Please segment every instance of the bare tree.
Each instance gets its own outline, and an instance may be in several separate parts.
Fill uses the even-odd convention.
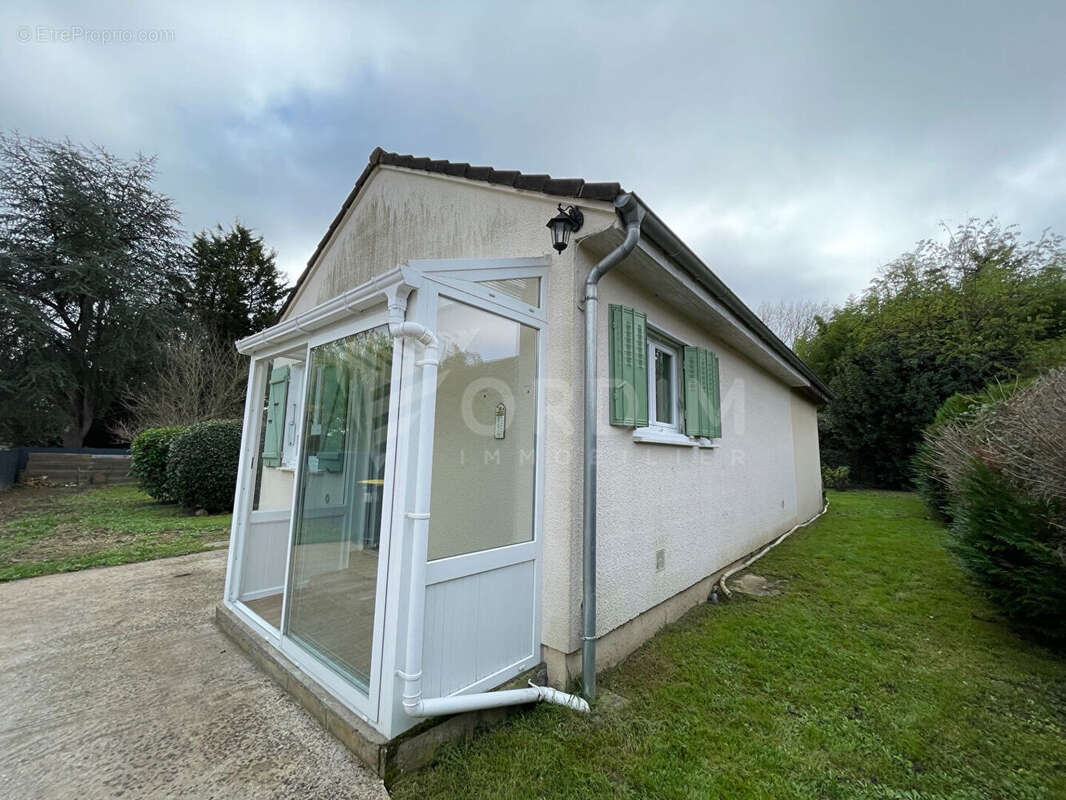
[[[247,376],[247,360],[232,347],[221,343],[212,335],[179,336],[167,344],[159,371],[148,384],[126,397],[131,417],[115,428],[114,433],[128,440],[145,428],[174,425],[186,425],[207,420],[240,416],[244,401]]]
[[[815,333],[817,328],[815,317],[827,317],[833,312],[833,307],[828,301],[798,300],[788,301],[782,300],[774,303],[762,302],[755,311],[762,321],[789,347],[794,347],[797,340],[807,338]]]

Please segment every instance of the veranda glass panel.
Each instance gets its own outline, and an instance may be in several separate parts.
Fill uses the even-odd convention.
[[[370,680],[379,544],[383,498],[393,342],[384,327],[340,339],[312,349],[307,375],[308,385],[288,605],[286,634],[366,693]]]
[[[259,444],[256,456],[256,478],[252,508],[245,528],[239,580],[239,598],[246,607],[275,629],[280,626],[296,461],[296,443],[298,427],[297,411],[300,400],[304,365],[303,348],[295,354],[282,356],[257,364],[266,384],[260,407]]]
[[[533,538],[536,413],[537,330],[508,319],[441,296],[438,308],[437,332],[443,346],[438,378],[429,534],[429,559],[436,559],[529,541]]]

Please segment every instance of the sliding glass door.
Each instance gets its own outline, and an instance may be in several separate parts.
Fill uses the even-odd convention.
[[[383,508],[393,342],[384,326],[311,347],[306,374],[306,398],[293,532],[285,631],[286,635],[365,694],[369,689],[373,651],[380,534]]]
[[[240,555],[236,560],[236,598],[246,609],[274,632],[280,630],[295,476],[298,457],[297,435],[302,419],[300,412],[305,367],[306,347],[302,345],[269,358],[257,359],[251,388],[253,412],[257,418],[249,438],[255,442],[252,461],[251,506],[246,512]]]

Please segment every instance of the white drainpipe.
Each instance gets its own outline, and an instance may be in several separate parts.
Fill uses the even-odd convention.
[[[397,301],[388,306],[388,323],[391,336],[413,338],[425,347],[424,355],[415,363],[421,370],[421,390],[418,414],[419,424],[414,510],[404,515],[413,521],[410,568],[409,600],[404,668],[396,673],[404,681],[403,706],[406,715],[413,717],[427,717],[542,701],[566,706],[578,711],[589,712],[589,706],[582,698],[547,687],[530,684],[529,688],[458,695],[426,699],[422,697],[422,664],[430,495],[435,417],[433,412],[439,360],[439,342],[435,334],[422,325],[404,320],[406,303]]]

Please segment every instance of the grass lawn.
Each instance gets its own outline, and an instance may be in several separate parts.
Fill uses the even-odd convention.
[[[400,779],[391,789],[394,798],[774,798],[1066,798],[1066,659],[1026,643],[1010,633],[942,548],[945,530],[927,519],[917,497],[899,492],[832,493],[830,514],[799,532],[755,565],[756,573],[789,581],[784,595],[760,600],[742,599],[695,609],[601,679],[601,686],[630,700],[624,708],[583,716],[543,705],[468,743],[451,748],[437,766]]]
[[[79,491],[18,487],[0,495],[0,582],[96,566],[115,565],[191,553],[228,545],[230,514],[195,517],[176,506],[158,504],[137,488],[129,486],[110,486]]]

